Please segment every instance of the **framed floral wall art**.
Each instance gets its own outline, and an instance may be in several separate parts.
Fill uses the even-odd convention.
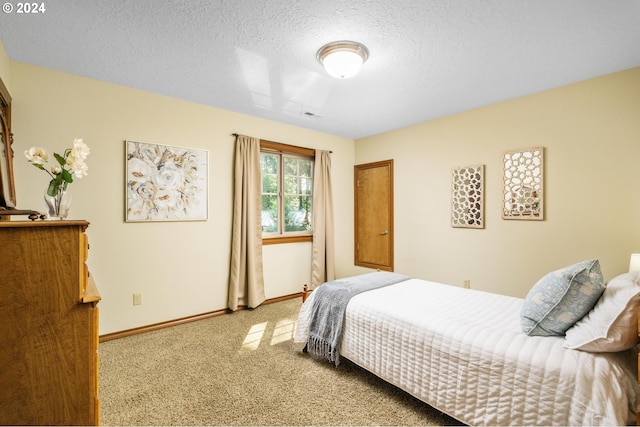
[[[208,151],[204,150],[132,141],[125,141],[126,151],[126,222],[206,220],[208,213],[208,192],[207,188],[208,172]]]

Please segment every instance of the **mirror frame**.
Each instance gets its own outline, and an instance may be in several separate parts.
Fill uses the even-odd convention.
[[[485,168],[483,164],[452,168],[451,221],[451,226],[455,228],[484,228],[484,182]]]
[[[539,220],[544,220],[544,147],[540,146],[520,150],[503,152],[503,190],[502,219]]]
[[[0,208],[11,209],[15,208],[16,202],[15,182],[13,166],[13,159],[14,155],[12,147],[13,141],[13,135],[11,131],[11,98],[7,88],[0,77],[0,175]]]

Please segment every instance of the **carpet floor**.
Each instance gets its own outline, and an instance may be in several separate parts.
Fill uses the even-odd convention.
[[[460,425],[456,421],[346,360],[336,367],[292,350],[292,335],[300,305],[300,299],[292,299],[234,313],[105,342],[100,344],[100,381],[101,425],[250,425],[254,426],[311,425]]]

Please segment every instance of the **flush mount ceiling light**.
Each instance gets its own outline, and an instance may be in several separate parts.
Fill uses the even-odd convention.
[[[337,41],[326,44],[317,51],[317,59],[324,67],[328,74],[335,78],[344,79],[354,76],[359,70],[363,63],[367,60],[369,53],[368,49],[363,45],[359,43],[351,41]]]

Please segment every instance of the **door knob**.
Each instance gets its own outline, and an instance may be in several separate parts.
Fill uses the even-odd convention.
[[[389,231],[385,230],[381,233],[379,234],[383,235],[387,235],[389,233],[387,232]]]

